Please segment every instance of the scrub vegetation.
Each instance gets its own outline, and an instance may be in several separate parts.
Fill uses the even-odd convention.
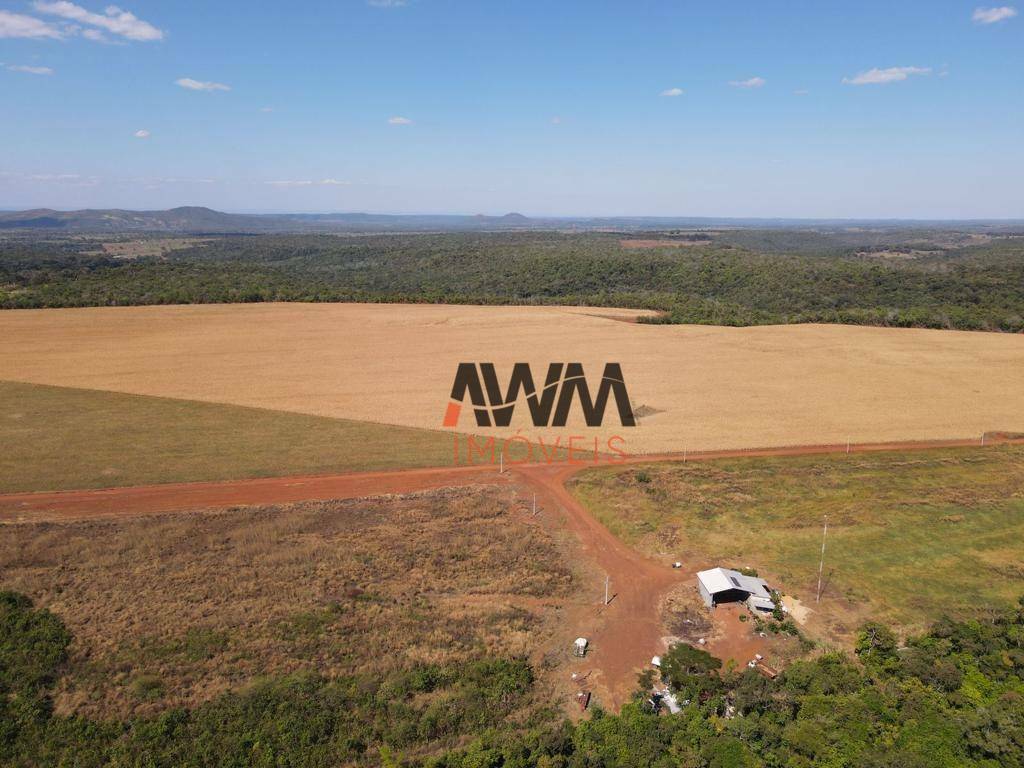
[[[451,667],[413,662],[384,679],[363,673],[339,677],[304,674],[269,678],[241,692],[224,694],[196,707],[176,707],[159,714],[105,720],[53,712],[52,685],[68,665],[70,635],[57,613],[35,607],[24,595],[5,591],[0,596],[0,758],[6,765],[145,766],[323,766],[344,765],[524,768],[766,768],[770,766],[886,768],[1015,768],[1024,763],[1024,606],[999,612],[983,622],[940,622],[927,633],[901,642],[881,624],[866,624],[858,635],[855,657],[831,652],[793,665],[773,681],[751,670],[718,672],[709,664],[674,664],[667,680],[685,706],[678,715],[654,713],[642,692],[616,716],[598,711],[575,726],[548,710],[521,719],[509,715],[534,693],[533,673],[526,661],[500,658],[481,659]]]
[[[566,547],[503,489],[447,489],[402,496],[162,515],[119,520],[0,525],[0,589],[14,590],[56,614],[75,640],[67,646],[60,675],[45,680],[57,712],[107,720],[113,717],[159,717],[176,708],[195,708],[225,695],[305,696],[310,690],[359,709],[370,698],[380,703],[359,727],[382,728],[372,722],[393,712],[392,745],[463,734],[492,722],[501,699],[500,716],[533,712],[532,682],[542,694],[557,660],[545,663],[558,611],[572,604],[576,579]],[[314,670],[322,682],[307,678]]]

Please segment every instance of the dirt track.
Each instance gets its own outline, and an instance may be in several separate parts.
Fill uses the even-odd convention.
[[[430,469],[182,484],[70,492],[0,495],[0,523],[129,516],[241,505],[270,504],[316,499],[339,499],[483,483],[513,483],[520,493],[537,492],[538,503],[549,523],[562,524],[580,539],[583,550],[597,568],[610,576],[613,599],[608,607],[601,605],[601,585],[594,585],[594,611],[589,624],[572,630],[589,637],[593,644],[594,687],[601,700],[616,708],[627,700],[635,685],[636,674],[653,655],[663,651],[660,604],[668,589],[692,576],[692,568],[676,571],[643,556],[618,540],[573,498],[565,482],[588,464],[522,464],[501,475],[493,465],[443,469]],[[847,451],[847,446],[825,445],[671,455],[632,457],[623,461],[636,463],[660,460],[692,461],[731,457],[837,453]],[[850,445],[850,453],[949,447],[980,446],[980,439]],[[1019,437],[996,434],[987,437],[986,444],[1024,442]]]
[[[592,631],[577,630],[592,641],[595,669],[598,673],[594,684],[599,700],[610,703],[616,709],[626,702],[636,686],[636,674],[651,657],[664,651],[661,638],[665,633],[660,617],[660,604],[665,592],[691,574],[677,571],[643,556],[620,541],[602,525],[568,492],[565,483],[580,468],[565,464],[559,465],[525,467],[517,471],[538,494],[538,502],[546,508],[562,510],[566,527],[579,538],[584,552],[610,579],[611,603],[597,609]],[[601,584],[594,584],[594,594],[599,606],[603,597]]]

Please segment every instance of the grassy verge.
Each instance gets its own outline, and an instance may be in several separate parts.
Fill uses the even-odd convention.
[[[91,488],[174,482],[450,465],[454,463],[452,436],[446,433],[228,405],[0,381],[0,493]]]
[[[824,516],[830,520],[825,572],[827,590],[818,615],[834,612],[832,629],[841,633],[866,614],[914,627],[942,615],[971,616],[983,605],[1006,605],[1017,598],[1024,570],[1024,447],[999,447],[982,450],[970,449],[823,457],[756,458],[693,463],[667,463],[588,471],[577,478],[572,490],[617,536],[650,553],[671,555],[695,564],[751,565],[770,575],[779,585],[813,607]],[[840,619],[839,604],[850,610]]]

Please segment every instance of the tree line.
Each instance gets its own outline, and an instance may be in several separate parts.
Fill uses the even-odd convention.
[[[762,252],[731,244],[725,235],[707,244],[624,250],[617,234],[534,233],[463,233],[377,236],[277,235],[223,237],[159,257],[124,259],[75,251],[68,243],[27,241],[0,247],[0,309],[280,301],[303,302],[391,302],[473,304],[583,304],[651,309],[662,313],[652,322],[745,325],[817,322],[1015,332],[1024,331],[1024,240],[1009,239],[978,246],[935,252],[922,260],[890,261],[859,257],[857,249],[842,243],[825,252]],[[758,242],[750,232],[742,240]]]

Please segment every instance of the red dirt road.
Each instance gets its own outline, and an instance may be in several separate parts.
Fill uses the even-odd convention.
[[[445,487],[501,482],[507,482],[507,476],[500,475],[495,467],[482,465],[465,467],[250,479],[244,480],[169,484],[92,490],[0,495],[0,524],[7,522],[69,520],[99,517],[123,517],[202,509],[221,509],[234,506],[263,505],[315,500],[345,499],[376,495],[409,493]]]
[[[595,610],[590,625],[571,630],[592,640],[593,655],[588,665],[597,673],[592,682],[601,702],[616,708],[626,701],[635,686],[636,676],[654,654],[662,653],[665,631],[660,618],[660,603],[668,590],[693,574],[673,570],[634,551],[611,534],[566,490],[566,480],[589,464],[522,464],[501,475],[493,465],[318,476],[271,478],[48,493],[0,495],[0,524],[105,517],[126,517],[179,511],[358,497],[433,489],[443,487],[516,482],[537,493],[539,505],[548,513],[561,514],[565,527],[578,537],[583,550],[597,568],[609,576],[614,598],[608,606],[601,605],[600,585],[595,585]],[[983,441],[976,439],[905,443],[885,443],[844,446],[830,445],[697,453],[687,455],[637,456],[614,462],[691,461],[733,457],[775,456],[979,446]],[[1020,436],[991,433],[983,442],[987,445],[1024,442]]]
[[[545,508],[563,511],[565,526],[579,538],[584,554],[610,578],[611,604],[599,607],[591,632],[582,628],[576,633],[588,637],[592,644],[593,667],[598,674],[592,683],[601,702],[616,709],[626,702],[636,686],[636,675],[652,657],[665,651],[661,638],[666,634],[660,616],[660,604],[665,593],[689,575],[647,558],[624,544],[592,516],[567,490],[565,481],[580,469],[577,465],[524,466],[516,470],[538,494],[538,503]],[[595,600],[603,603],[602,585],[594,584]]]

